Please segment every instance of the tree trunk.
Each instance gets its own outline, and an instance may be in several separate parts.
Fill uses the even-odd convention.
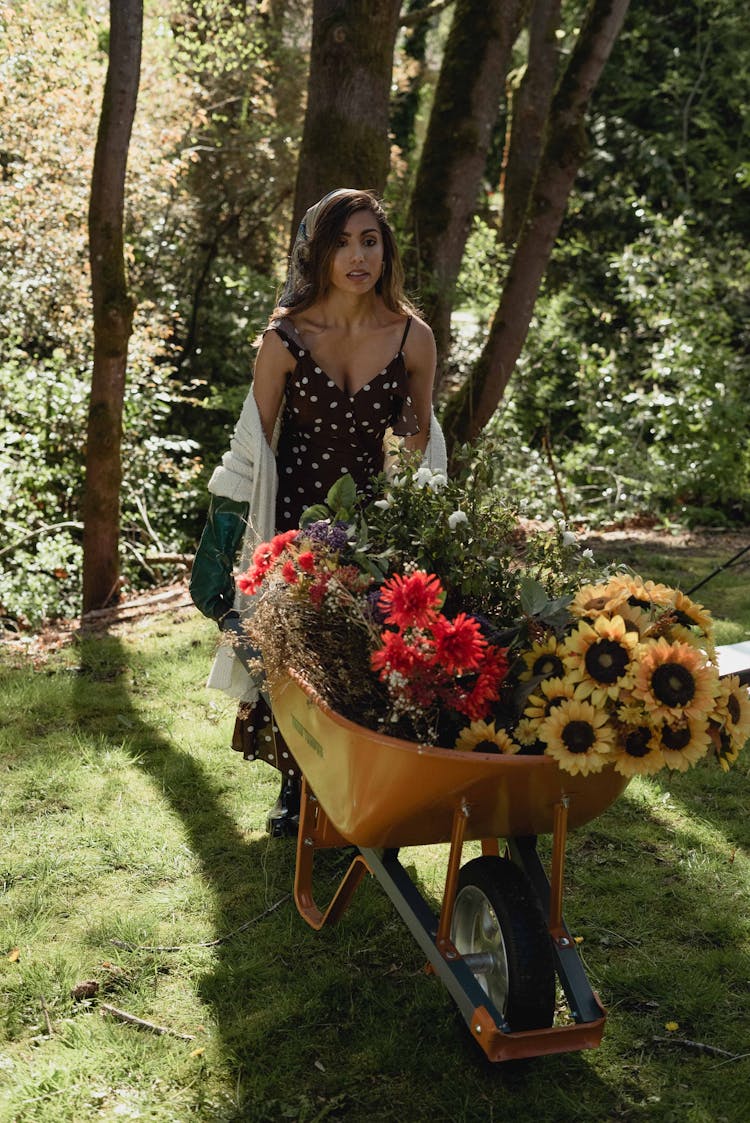
[[[407,160],[415,146],[415,127],[420,101],[420,96],[424,80],[427,39],[430,28],[430,19],[425,16],[414,25],[407,27],[403,37],[402,54],[402,74],[398,88],[392,97],[390,115],[390,127],[394,142],[400,150],[402,160]],[[406,13],[407,17],[420,16],[431,0],[409,0]]]
[[[119,572],[119,503],[122,472],[121,463],[122,415],[128,342],[132,328],[133,302],[127,288],[123,241],[124,187],[128,150],[139,84],[143,13],[142,0],[110,0],[109,61],[95,150],[89,211],[90,262],[94,329],[94,358],[88,417],[85,474],[83,553],[83,612],[103,607],[117,591]]]
[[[482,352],[468,380],[448,403],[444,419],[447,442],[451,450],[458,444],[474,440],[489,420],[499,403],[524,343],[540,285],[560,227],[576,174],[585,156],[587,145],[584,120],[591,96],[622,25],[630,0],[591,0],[586,20],[552,103],[544,148],[535,185],[498,307]]]
[[[294,233],[305,210],[330,190],[340,187],[352,187],[383,192],[388,175],[390,159],[388,125],[393,58],[401,0],[314,0],[312,41],[307,106],[296,181],[293,226]]]
[[[502,176],[503,205],[501,235],[504,243],[511,247],[517,240],[543,148],[545,127],[557,78],[558,52],[556,34],[560,24],[561,0],[534,0],[529,23],[529,42],[527,66],[520,84],[513,97],[509,117],[509,136]]]
[[[446,46],[410,207],[409,225],[414,239],[414,258],[408,272],[419,292],[422,306],[435,335],[438,352],[438,385],[450,345],[450,319],[457,277],[475,209],[493,131],[498,115],[513,45],[521,26],[527,0],[458,0]]]

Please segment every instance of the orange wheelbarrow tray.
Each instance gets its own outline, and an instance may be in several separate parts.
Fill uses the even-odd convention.
[[[606,1013],[589,983],[562,913],[566,831],[586,823],[606,809],[626,787],[628,780],[610,767],[587,777],[569,775],[547,756],[509,756],[459,752],[404,741],[366,729],[333,712],[299,674],[289,671],[270,685],[275,720],[303,775],[294,898],[301,915],[315,929],[339,919],[366,871],[376,876],[457,1005],[471,1033],[490,1060],[497,1061],[597,1047],[601,1040]],[[398,847],[450,842],[444,894],[439,917],[434,914],[398,860]],[[325,912],[316,905],[311,887],[315,849],[354,845],[359,850]],[[566,1024],[553,1025],[557,976],[571,1014]],[[537,834],[553,834],[549,878],[536,850]],[[463,843],[481,839],[483,855],[461,866]],[[503,857],[497,841],[506,839]]]

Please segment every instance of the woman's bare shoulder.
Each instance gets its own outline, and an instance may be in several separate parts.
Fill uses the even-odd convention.
[[[418,352],[426,354],[432,354],[435,350],[435,343],[433,333],[431,329],[427,323],[417,315],[413,313],[406,346],[407,351]]]

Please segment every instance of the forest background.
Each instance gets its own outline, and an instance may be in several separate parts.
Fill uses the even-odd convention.
[[[503,371],[480,439],[493,445],[497,487],[527,515],[545,518],[562,503],[570,521],[595,527],[638,516],[673,525],[728,527],[750,516],[750,396],[747,392],[750,196],[747,123],[750,94],[750,38],[742,11],[728,0],[633,1],[586,108],[586,127],[560,130],[562,91],[590,17],[617,3],[427,3],[332,4],[316,0],[150,0],[145,6],[140,83],[126,183],[125,256],[134,312],[124,400],[120,541],[123,578],[132,588],[167,580],[185,565],[203,525],[207,478],[224,449],[250,382],[254,338],[265,323],[284,275],[289,240],[304,192],[340,185],[345,177],[318,186],[301,182],[311,167],[347,167],[334,130],[314,131],[311,107],[325,100],[332,56],[325,56],[325,34],[356,40],[357,21],[391,20],[392,44],[381,34],[361,66],[388,70],[385,164],[363,168],[361,186],[381,190],[404,249],[410,284],[437,332],[442,376],[437,405],[453,440],[480,438],[464,423],[502,315],[502,300],[519,280],[519,256],[554,157],[576,178],[562,200],[562,221],[537,299],[526,297],[528,330],[516,365]],[[93,357],[87,210],[109,43],[109,7],[84,0],[0,1],[0,502],[6,518],[0,557],[0,614],[10,628],[80,611],[85,433]],[[499,26],[506,45],[490,76],[476,59]],[[468,190],[468,202],[443,193],[451,170]]]

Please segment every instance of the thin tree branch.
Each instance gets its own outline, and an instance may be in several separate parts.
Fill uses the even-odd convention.
[[[403,16],[399,21],[399,27],[412,27],[417,25],[424,20],[428,19],[449,7],[455,0],[433,0],[433,2],[422,9]]]
[[[108,1004],[100,1004],[99,1007],[102,1013],[106,1013],[122,1021],[136,1026],[140,1028],[148,1029],[160,1035],[167,1035],[174,1036],[183,1040],[190,1041],[195,1040],[195,1035],[186,1034],[180,1033],[168,1027],[160,1026],[144,1019],[139,1018],[127,1012]]]
[[[134,945],[115,939],[111,941],[114,946],[130,951],[169,952],[178,952],[184,949],[197,948],[206,948],[218,946],[228,941],[238,934],[244,931],[269,915],[290,899],[291,894],[285,894],[281,899],[253,918],[237,928],[222,936],[212,940],[180,945],[168,946]]]
[[[42,526],[26,534],[1,550],[0,551],[0,558],[11,553],[17,548],[25,542],[37,536],[62,528],[74,528],[79,530],[83,530],[83,523],[74,521],[64,521],[56,523]]]
[[[659,1036],[655,1036],[651,1039],[656,1043],[664,1043],[692,1049],[698,1052],[714,1055],[722,1056],[730,1060],[740,1059],[740,1056],[718,1047],[695,1041],[689,1039]]]

